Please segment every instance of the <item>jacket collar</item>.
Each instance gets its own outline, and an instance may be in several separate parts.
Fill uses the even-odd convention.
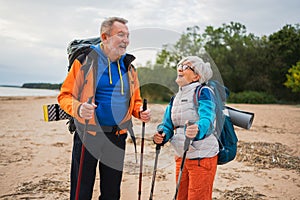
[[[180,90],[178,91],[185,92],[183,93],[190,91],[190,90],[194,90],[196,87],[200,85],[200,83],[198,82],[193,82],[189,84],[179,88]]]

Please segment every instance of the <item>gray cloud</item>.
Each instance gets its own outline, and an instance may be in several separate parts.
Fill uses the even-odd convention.
[[[77,38],[93,37],[99,35],[99,26],[103,19],[110,16],[121,16],[129,20],[128,26],[132,30],[130,51],[139,55],[138,62],[144,62],[155,55],[155,51],[160,49],[162,44],[171,43],[177,40],[179,35],[189,26],[199,25],[202,32],[208,24],[216,27],[231,21],[240,22],[246,26],[248,31],[260,36],[267,35],[277,31],[285,25],[299,23],[300,15],[298,11],[300,4],[299,0],[263,0],[242,1],[234,0],[221,1],[213,0],[205,0],[199,1],[195,0],[179,1],[166,0],[162,1],[158,0],[142,1],[135,0],[121,1],[114,0],[106,1],[93,0],[85,1],[75,0],[71,1],[63,0],[44,1],[32,0],[16,0],[12,1],[0,0],[0,39],[1,43],[0,52],[1,63],[0,68],[0,84],[16,84],[20,85],[25,82],[51,82],[55,83],[62,82],[66,74],[67,57],[66,48],[70,41]],[[149,54],[149,50],[154,51]],[[145,53],[141,53],[144,49]]]

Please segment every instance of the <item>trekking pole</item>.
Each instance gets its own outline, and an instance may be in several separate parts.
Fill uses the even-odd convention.
[[[184,151],[181,164],[180,169],[180,171],[177,183],[176,190],[173,200],[176,200],[178,194],[179,186],[180,188],[180,183],[182,175],[183,169],[185,162],[187,151],[188,151],[191,140],[191,138],[186,137],[184,144]],[[184,128],[184,132],[185,134],[186,127],[195,123],[192,123],[194,122],[188,121],[187,125],[186,123]]]
[[[153,194],[155,182],[155,180],[157,169],[158,157],[160,153],[160,151],[162,144],[157,144],[156,147],[156,155],[155,160],[153,173],[152,180],[151,190],[149,200],[152,200],[153,198]],[[163,129],[159,129],[158,132],[160,134],[164,133],[163,132]]]
[[[77,180],[76,191],[75,200],[79,200],[80,187],[82,174],[83,163],[84,161],[85,147],[84,145],[86,133],[87,133],[87,127],[89,120],[85,120],[85,124],[84,129],[82,140],[82,145],[80,159],[80,163],[78,175]],[[92,102],[92,97],[90,97],[87,102],[89,104],[93,103]]]
[[[141,195],[142,179],[142,175],[143,161],[143,157],[144,143],[145,127],[145,122],[142,122],[142,133],[141,148],[140,165],[139,182],[138,199],[139,200],[141,199]],[[147,101],[145,98],[143,101],[143,111],[147,110]]]

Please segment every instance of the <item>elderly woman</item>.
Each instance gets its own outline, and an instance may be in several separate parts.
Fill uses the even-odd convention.
[[[186,136],[192,140],[186,155],[186,159],[180,182],[180,187],[178,191],[178,200],[203,200],[212,199],[212,189],[217,166],[217,156],[219,149],[218,142],[215,136],[212,134],[215,130],[215,105],[213,92],[206,84],[213,74],[210,63],[206,63],[200,58],[196,56],[188,56],[180,61],[177,66],[177,77],[176,82],[179,86],[179,90],[175,97],[166,108],[162,124],[158,125],[158,130],[163,130],[163,134],[157,133],[154,134],[154,142],[157,144],[163,144],[169,141],[175,149],[176,171],[176,180],[178,180],[182,158],[184,151],[184,143]],[[195,98],[195,91],[197,87],[201,87],[199,96]],[[195,123],[186,127],[187,121],[194,121]],[[195,106],[195,99],[197,98],[198,102]]]

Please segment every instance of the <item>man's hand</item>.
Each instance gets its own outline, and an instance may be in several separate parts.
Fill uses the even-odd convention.
[[[84,119],[88,120],[92,118],[94,114],[95,108],[97,107],[94,103],[90,104],[86,102],[82,104],[79,109],[79,116]]]
[[[143,111],[143,107],[141,105],[140,112],[140,117],[142,121],[146,123],[150,121],[151,115],[151,110],[149,109],[145,109],[147,110]]]

